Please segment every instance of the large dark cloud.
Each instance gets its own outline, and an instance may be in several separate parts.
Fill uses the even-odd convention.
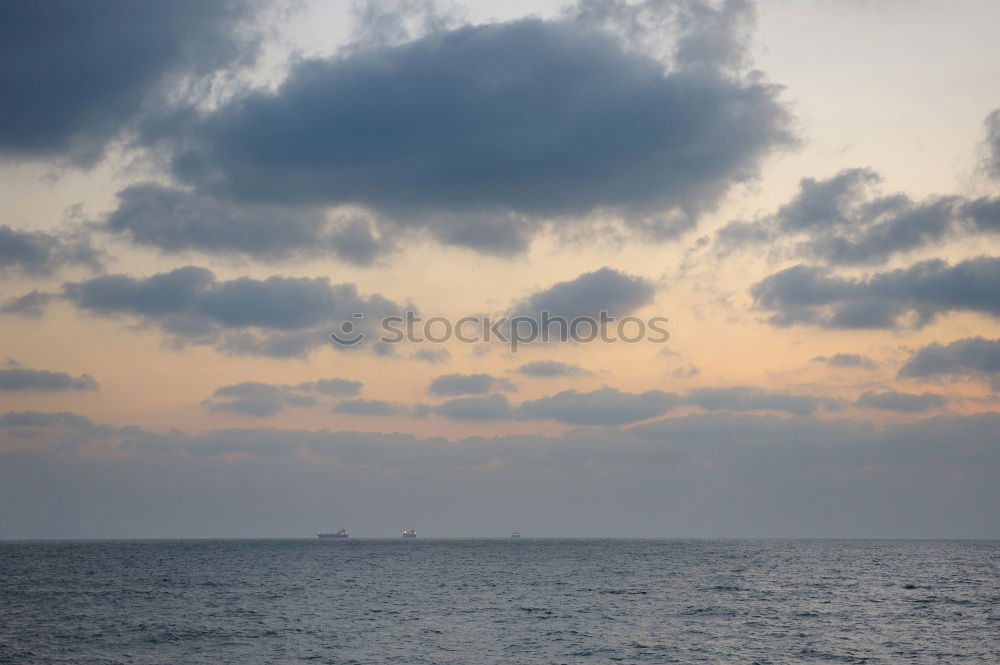
[[[321,345],[333,343],[329,335],[346,321],[356,326],[350,335],[342,335],[345,340],[367,330],[367,336],[355,348],[369,346],[378,328],[377,321],[382,317],[400,312],[400,306],[380,296],[361,296],[354,284],[331,284],[327,278],[295,278],[274,276],[261,280],[246,277],[219,281],[211,271],[193,265],[145,278],[137,278],[126,275],[105,275],[87,281],[64,284],[62,297],[84,312],[106,316],[130,316],[161,328],[175,344],[208,344],[228,353],[264,355],[280,357],[302,355]],[[352,316],[359,313],[365,316],[359,319]]]
[[[358,47],[328,59],[306,59],[297,63],[277,90],[245,94],[204,116],[174,122],[183,136],[170,138],[173,176],[205,193],[233,200],[292,205],[359,205],[375,212],[394,228],[427,228],[443,242],[506,254],[523,248],[545,219],[572,220],[596,211],[615,211],[636,229],[661,237],[687,227],[698,212],[714,207],[731,185],[755,177],[760,161],[775,148],[790,144],[789,115],[777,98],[779,89],[756,76],[742,76],[708,50],[696,57],[694,45],[705,30],[720,44],[744,40],[743,26],[717,19],[720,11],[708,3],[691,2],[672,25],[678,46],[666,64],[638,51],[627,37],[588,21],[528,19],[440,30],[401,44]]]
[[[835,265],[883,263],[895,254],[919,248],[957,236],[1000,232],[1000,199],[989,197],[971,200],[961,196],[939,196],[917,201],[905,194],[880,195],[873,191],[881,177],[870,169],[847,169],[825,180],[804,178],[795,197],[772,214],[751,222],[737,220],[725,226],[717,233],[717,247],[723,254],[747,245],[788,241],[793,255]]]
[[[205,407],[215,411],[231,411],[258,417],[265,417],[277,414],[287,406],[299,407],[316,405],[316,399],[299,393],[289,386],[282,386],[250,381],[232,385],[220,387],[213,392],[212,398],[203,402]]]
[[[75,377],[65,372],[58,372],[26,368],[11,362],[7,367],[0,367],[0,391],[33,391],[50,392],[73,391],[93,391],[99,389],[99,384],[88,373]]]
[[[915,325],[924,325],[939,315],[954,311],[974,311],[1000,318],[1000,301],[997,297],[997,285],[1000,281],[1000,257],[980,257],[965,260],[953,266],[942,260],[923,261],[908,268],[872,274],[864,278],[839,277],[822,268],[799,265],[769,276],[752,287],[752,293],[758,308],[772,313],[768,321],[776,325],[808,324],[831,328],[887,328],[904,325],[909,314],[913,316]]]
[[[905,393],[894,391],[879,392],[869,391],[862,394],[856,401],[856,405],[863,408],[887,410],[908,413],[917,413],[943,407],[949,402],[945,396],[928,392],[917,394]]]
[[[389,243],[381,240],[366,220],[357,217],[329,220],[321,208],[279,206],[264,204],[243,204],[225,201],[183,190],[148,183],[129,186],[118,193],[118,205],[106,218],[104,228],[113,233],[124,234],[135,243],[172,253],[190,250],[219,254],[236,253],[267,260],[280,260],[298,257],[334,256],[348,263],[367,266],[390,249]]]
[[[589,392],[579,392],[574,389],[561,392],[554,395],[524,402],[517,408],[517,416],[526,419],[550,419],[577,425],[619,425],[649,419],[663,414],[680,403],[676,394],[653,389],[642,393],[629,393],[608,387]]]
[[[899,376],[906,378],[929,378],[945,376],[958,378],[963,377],[970,377],[991,382],[994,390],[1000,390],[1000,339],[993,340],[979,337],[959,339],[946,345],[933,343],[918,350],[906,361],[899,371]]]
[[[427,389],[429,394],[441,396],[472,395],[479,395],[501,391],[511,391],[516,390],[516,386],[506,378],[498,377],[483,373],[474,374],[451,374],[439,376],[432,380]]]
[[[7,225],[0,225],[0,274],[18,272],[31,276],[43,276],[51,274],[59,268],[70,265],[80,265],[97,270],[101,264],[101,254],[90,242],[86,236],[74,231],[57,235],[43,232],[14,229]]]
[[[836,400],[809,395],[768,391],[760,388],[745,386],[731,386],[733,387],[704,388],[691,391],[686,397],[686,401],[709,411],[741,412],[746,411],[778,411],[800,416],[813,414],[821,405],[829,409],[836,409],[839,405]]]
[[[55,0],[43,2],[0,2],[0,149],[0,153],[29,158],[61,156],[81,163],[91,162],[100,155],[105,144],[131,122],[168,74],[205,73],[247,54],[249,43],[237,26],[247,15],[250,3],[237,0],[204,3],[198,0],[155,0],[147,2],[124,0],[97,0],[86,2]]]

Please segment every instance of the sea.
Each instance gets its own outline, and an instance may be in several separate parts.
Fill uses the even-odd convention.
[[[0,663],[244,665],[262,663],[398,664],[760,663],[1000,663],[1000,542],[938,541],[818,540],[436,539],[351,539],[343,540],[196,540],[0,542]]]

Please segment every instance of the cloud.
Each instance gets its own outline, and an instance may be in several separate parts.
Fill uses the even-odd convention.
[[[912,315],[916,326],[925,325],[940,315],[954,311],[973,311],[1000,318],[1000,300],[996,296],[996,284],[1000,283],[1000,257],[980,257],[965,260],[953,266],[942,260],[923,261],[908,268],[872,274],[860,279],[839,277],[822,268],[799,265],[769,276],[751,288],[757,308],[771,312],[768,322],[780,326],[807,324],[828,328],[860,329],[867,328],[890,328],[905,325],[907,315]]]
[[[852,353],[837,353],[830,356],[819,356],[812,358],[811,362],[819,362],[835,368],[851,368],[874,369],[877,365],[867,356],[862,354]]]
[[[296,386],[297,389],[302,391],[319,393],[324,395],[339,396],[353,396],[359,394],[364,382],[337,378],[332,379],[322,379],[314,381],[301,383]]]
[[[159,327],[174,345],[197,344],[210,345],[226,353],[280,357],[303,356],[316,347],[332,343],[329,335],[346,320],[356,326],[351,335],[368,334],[356,347],[370,347],[376,321],[387,315],[399,313],[400,307],[379,295],[362,297],[354,284],[331,284],[327,278],[297,278],[274,276],[261,280],[246,277],[223,281],[206,268],[187,266],[145,278],[137,278],[126,275],[106,275],[63,286],[62,298],[84,311],[105,316],[132,316],[147,324]],[[8,304],[8,309],[17,308],[17,304]],[[363,314],[364,318],[355,318],[354,314]]]
[[[584,273],[573,279],[558,283],[546,289],[541,290],[524,299],[513,308],[512,315],[539,318],[541,312],[548,312],[551,317],[563,317],[569,320],[578,317],[596,317],[603,311],[614,317],[625,316],[652,302],[655,295],[655,289],[652,283],[641,277],[629,275],[620,271],[605,267],[594,271]]]
[[[863,408],[887,410],[908,413],[917,413],[943,407],[948,403],[948,399],[944,396],[928,392],[920,394],[912,394],[893,391],[877,392],[869,391],[862,394],[856,401],[857,406]]]
[[[391,248],[375,235],[370,225],[364,219],[348,217],[331,221],[320,207],[296,207],[261,204],[244,204],[221,200],[184,190],[146,183],[129,186],[118,193],[118,206],[104,219],[103,228],[112,233],[125,235],[135,244],[154,247],[168,253],[195,250],[211,254],[234,253],[271,261],[300,257],[335,256],[348,263],[361,266],[370,265]]]
[[[916,249],[959,236],[1000,232],[1000,199],[986,197],[971,200],[961,196],[939,196],[917,201],[902,193],[883,195],[873,193],[882,176],[871,170],[857,168],[844,170],[825,180],[802,178],[796,196],[772,214],[751,222],[735,220],[719,230],[716,236],[716,248],[722,255],[749,244],[792,242],[791,255],[818,260],[831,265],[849,265],[883,263],[896,254]]]
[[[364,416],[385,416],[401,414],[406,412],[407,408],[403,405],[389,401],[362,399],[344,400],[336,405],[331,409],[332,412],[346,414]]]
[[[416,360],[433,364],[437,364],[445,362],[452,356],[447,349],[440,349],[420,348],[411,357]]]
[[[268,417],[281,412],[287,406],[300,407],[316,405],[316,400],[311,397],[299,394],[291,387],[252,381],[221,387],[213,392],[213,399],[206,400],[201,404],[213,411],[230,411],[258,417]]]
[[[41,392],[94,391],[98,390],[100,384],[88,374],[82,374],[76,378],[65,372],[56,372],[45,370],[37,370],[22,367],[12,362],[8,367],[0,367],[0,391],[19,392],[37,391]]]
[[[744,386],[735,386],[731,387],[705,388],[692,390],[686,397],[685,401],[710,411],[727,411],[731,412],[752,411],[778,411],[801,416],[813,414],[821,405],[835,410],[838,406],[837,400],[808,395],[768,391],[760,388]]]
[[[418,405],[414,412],[418,416],[424,416],[430,414],[436,414],[456,421],[484,421],[507,420],[511,418],[513,411],[507,398],[501,394],[492,394],[483,396],[458,398],[446,401],[438,405]]]
[[[521,374],[533,377],[561,377],[588,376],[594,374],[578,365],[565,363],[558,361],[547,361],[543,360],[526,363],[520,366],[516,371]]]
[[[698,213],[713,208],[733,185],[754,178],[765,155],[793,143],[789,114],[778,98],[780,87],[766,83],[760,73],[744,76],[706,51],[695,58],[693,46],[705,31],[715,31],[716,42],[745,40],[742,21],[731,20],[709,3],[694,2],[670,9],[677,50],[660,61],[634,48],[637,42],[593,22],[565,19],[545,21],[534,18],[445,29],[440,26],[413,40],[392,44],[369,43],[327,59],[300,59],[275,91],[253,91],[206,114],[177,122],[181,135],[172,141],[172,173],[177,180],[207,194],[236,201],[309,206],[358,205],[378,215],[384,236],[424,229],[443,242],[504,255],[522,250],[549,220],[568,225],[595,213],[613,213],[634,231],[662,239],[689,227]]]
[[[956,340],[946,345],[933,343],[915,351],[899,370],[899,376],[905,378],[927,378],[943,376],[962,377],[970,377],[991,382],[993,390],[1000,390],[1000,339],[992,340],[979,336]]]
[[[581,393],[574,389],[563,391],[552,396],[524,402],[517,408],[517,417],[524,419],[550,419],[577,425],[619,425],[649,419],[663,414],[678,404],[680,400],[676,394],[655,390],[638,393],[629,393],[606,387],[591,392]]]
[[[986,154],[984,158],[984,165],[986,172],[995,178],[1000,178],[1000,109],[996,109],[987,116],[984,122],[984,146]]]
[[[52,274],[59,268],[72,265],[83,266],[95,270],[101,268],[101,253],[92,246],[88,238],[75,231],[56,235],[38,231],[30,231],[14,229],[7,225],[0,225],[0,274],[16,272],[31,276],[44,276]]]
[[[499,391],[516,391],[516,386],[506,378],[498,377],[483,373],[476,374],[451,374],[439,376],[432,380],[427,389],[428,394],[442,396],[465,395],[479,395]]]
[[[34,290],[25,295],[15,298],[4,303],[0,308],[0,312],[24,316],[39,317],[43,315],[46,308],[52,301],[58,298],[57,294],[42,292]]]
[[[79,430],[88,430],[96,427],[95,423],[85,416],[69,412],[42,412],[30,410],[32,411],[7,412],[0,417],[0,427],[7,428],[69,427]]]
[[[130,124],[170,75],[207,73],[252,53],[252,41],[236,26],[249,16],[250,3],[159,0],[137,3],[125,0],[85,3],[64,0],[44,3],[8,2],[0,7],[0,41],[4,66],[0,72],[0,118],[0,153],[27,158],[65,157],[77,163],[89,164],[101,156],[105,144]]]

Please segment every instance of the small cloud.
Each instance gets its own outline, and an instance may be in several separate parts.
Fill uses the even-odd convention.
[[[700,370],[697,366],[691,365],[687,365],[689,366],[676,368],[670,374],[676,378],[684,379],[691,378],[700,375]]]
[[[314,398],[296,393],[296,388],[252,381],[242,383],[220,387],[213,392],[212,398],[202,402],[203,406],[213,411],[224,412],[235,412],[256,417],[269,417],[282,411],[287,407],[301,407],[312,406],[317,403]]]
[[[516,371],[526,376],[537,377],[555,377],[588,376],[594,375],[591,371],[574,364],[570,364],[551,360],[547,361],[543,360],[526,363],[520,366]]]
[[[620,425],[648,419],[661,415],[680,403],[677,394],[652,389],[643,393],[629,393],[606,387],[590,392],[579,392],[575,389],[561,392],[551,396],[524,402],[517,408],[517,416],[522,419],[550,419],[577,425]]]
[[[507,398],[499,393],[485,396],[456,398],[437,405],[419,405],[415,411],[416,415],[421,416],[436,414],[456,421],[488,421],[507,420],[512,417],[513,411]]]
[[[439,364],[445,362],[450,359],[451,355],[447,349],[443,348],[438,349],[422,348],[416,351],[410,358],[431,364]]]
[[[429,394],[441,396],[464,395],[478,395],[501,391],[513,392],[517,390],[516,386],[508,379],[483,373],[477,374],[452,374],[439,376],[430,383],[427,390]]]
[[[757,411],[778,411],[800,416],[813,414],[821,406],[831,409],[838,409],[841,405],[838,400],[810,395],[770,391],[750,386],[734,386],[730,387],[703,388],[692,391],[687,396],[686,401],[708,411],[730,411],[734,412]]]
[[[853,353],[837,353],[831,356],[818,356],[811,359],[811,362],[823,363],[830,367],[841,368],[851,368],[874,369],[877,364],[865,355]]]

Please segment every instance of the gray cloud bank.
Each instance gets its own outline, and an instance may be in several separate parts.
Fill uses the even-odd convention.
[[[708,414],[662,419],[630,430],[577,430],[558,437],[516,436],[457,440],[422,439],[403,434],[256,429],[224,430],[193,434],[107,427],[77,415],[18,412],[0,416],[0,442],[6,447],[30,439],[39,449],[0,452],[0,538],[33,537],[308,536],[329,521],[330,506],[338,506],[338,517],[357,535],[397,534],[400,523],[415,523],[422,533],[443,536],[507,534],[514,523],[523,533],[556,536],[746,536],[937,537],[1000,538],[1000,518],[992,508],[1000,501],[998,414],[928,418],[907,424],[874,425],[849,420]],[[75,453],[85,443],[87,455]]]

